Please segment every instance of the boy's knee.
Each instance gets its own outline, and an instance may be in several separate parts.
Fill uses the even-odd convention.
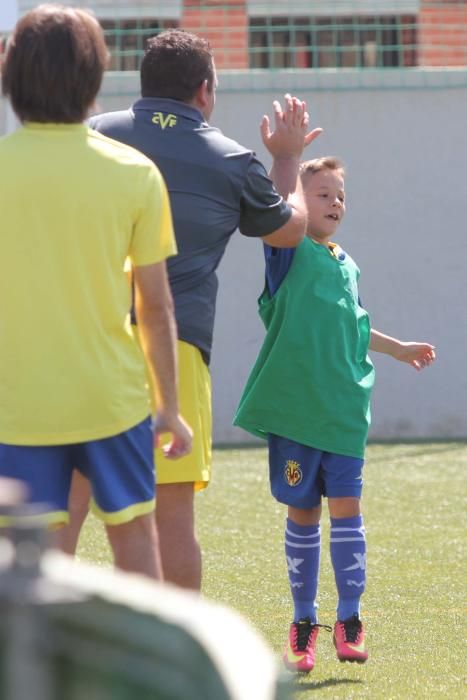
[[[305,509],[288,506],[288,518],[298,525],[305,526],[319,524],[321,516],[322,506],[320,504],[314,507]]]
[[[335,518],[345,518],[357,516],[361,514],[360,499],[356,497],[338,497],[334,498],[328,498],[328,504],[330,517]]]

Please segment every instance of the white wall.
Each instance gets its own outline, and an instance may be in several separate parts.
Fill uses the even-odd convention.
[[[377,373],[373,404],[372,438],[467,438],[467,375],[463,360],[467,351],[467,234],[465,221],[467,142],[467,71],[417,71],[378,73],[299,73],[275,72],[268,74],[251,71],[239,74],[222,72],[213,123],[248,147],[254,148],[269,167],[269,160],[260,141],[258,125],[263,112],[271,112],[271,101],[289,89],[307,100],[313,124],[323,126],[326,132],[310,147],[306,157],[336,154],[347,163],[347,214],[338,236],[339,243],[350,252],[361,268],[360,294],[376,328],[406,340],[424,340],[435,343],[439,357],[434,366],[420,373],[385,356],[373,355]],[[261,244],[235,234],[219,271],[220,284],[212,368],[214,400],[214,437],[216,444],[250,441],[249,435],[230,425],[242,388],[264,335],[256,313],[256,299],[264,283]],[[108,75],[99,102],[101,109],[115,109],[126,106],[135,98],[138,87],[137,75]],[[371,87],[372,83],[383,83],[385,87]]]
[[[17,20],[18,12],[17,0],[2,0],[0,7],[0,32],[7,32],[11,31],[15,24]]]
[[[428,438],[467,437],[467,374],[464,363],[467,347],[467,233],[464,212],[467,195],[465,164],[467,159],[467,88],[449,90],[430,89],[323,90],[316,92],[304,89],[297,93],[307,100],[313,125],[324,127],[325,133],[309,147],[307,158],[335,153],[347,163],[347,213],[337,239],[352,255],[361,268],[360,294],[376,328],[406,340],[427,340],[437,346],[438,359],[434,366],[420,373],[385,356],[373,354],[377,377],[373,400],[372,438]],[[214,389],[215,441],[233,443],[250,437],[230,424],[241,391],[264,334],[256,315],[255,302],[264,282],[260,245],[237,236],[222,264],[212,372]],[[247,146],[251,145],[269,163],[259,138],[257,125],[263,112],[270,111],[272,98],[283,93],[286,83],[279,84],[274,91],[239,94],[220,94],[216,110],[216,123]]]

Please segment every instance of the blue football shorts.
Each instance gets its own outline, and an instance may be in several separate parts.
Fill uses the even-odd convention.
[[[11,445],[0,443],[0,476],[13,478],[25,483],[28,495],[28,503],[37,505],[49,525],[63,525],[68,523],[68,501],[73,470],[77,469],[90,481],[92,492],[92,510],[107,524],[114,525],[128,522],[136,517],[153,511],[155,506],[155,491],[153,445],[153,434],[150,416],[134,427],[115,436],[76,444],[36,446]],[[9,524],[2,518],[0,524]]]
[[[363,482],[362,473],[364,460],[319,450],[270,433],[268,437],[270,483],[272,495],[280,502],[293,507],[307,509],[319,506],[322,496],[334,498],[343,497],[361,497]]]

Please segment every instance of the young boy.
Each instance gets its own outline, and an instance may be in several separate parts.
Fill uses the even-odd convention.
[[[266,337],[247,383],[234,420],[235,424],[268,441],[271,490],[275,498],[289,507],[285,533],[285,549],[294,613],[283,660],[290,671],[309,672],[314,667],[316,641],[319,629],[316,600],[319,570],[321,498],[327,496],[331,522],[330,549],[338,596],[337,615],[333,637],[339,661],[366,662],[364,627],[360,619],[360,598],[365,589],[366,571],[365,531],[360,506],[364,450],[370,421],[370,396],[374,379],[374,368],[367,353],[369,349],[388,354],[418,370],[432,363],[435,357],[434,347],[427,343],[402,342],[371,329],[367,312],[361,307],[357,286],[359,270],[350,256],[331,240],[345,214],[344,165],[333,156],[303,162],[301,176],[308,212],[307,236],[296,249],[265,247],[266,269],[266,287],[259,300],[259,312],[266,327]]]

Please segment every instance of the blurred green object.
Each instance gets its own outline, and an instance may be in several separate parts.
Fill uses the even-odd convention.
[[[275,659],[260,638],[238,614],[221,605],[209,603],[194,593],[187,593],[166,584],[154,583],[145,578],[74,562],[67,557],[51,550],[44,552],[44,532],[37,526],[13,528],[0,542],[0,695],[3,700],[173,700],[283,700],[289,697],[288,684],[278,677]]]

